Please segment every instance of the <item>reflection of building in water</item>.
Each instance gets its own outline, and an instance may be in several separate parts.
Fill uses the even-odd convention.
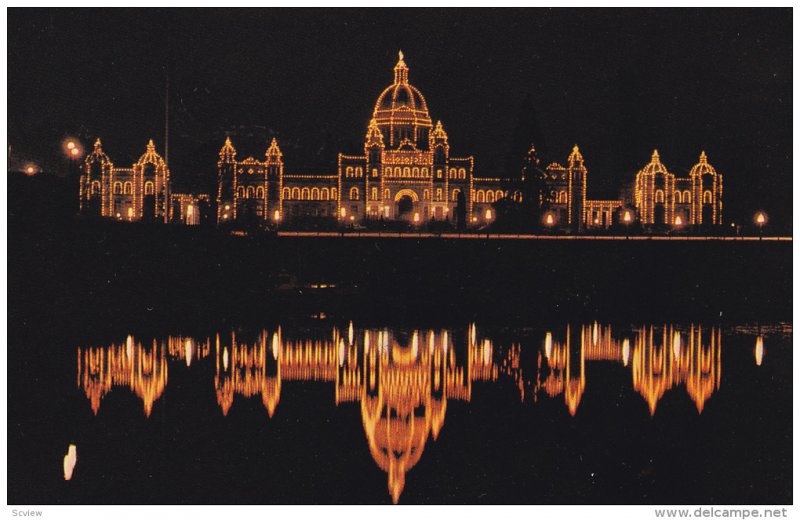
[[[625,338],[621,340],[612,338],[611,327],[594,324],[590,326],[574,327],[567,326],[563,341],[557,343],[549,331],[545,337],[544,353],[539,353],[539,374],[534,391],[537,395],[540,390],[551,397],[563,394],[571,415],[575,415],[586,385],[585,365],[587,361],[608,361],[621,363],[631,369],[634,389],[642,395],[647,402],[651,415],[655,413],[656,406],[667,390],[683,385],[700,413],[709,397],[719,388],[721,375],[721,334],[719,329],[713,327],[706,333],[698,326],[691,326],[689,331],[681,331],[671,326],[642,328],[635,334],[632,347],[630,339]]]
[[[94,414],[98,413],[101,401],[114,387],[127,387],[144,401],[144,412],[149,418],[155,402],[162,395],[167,383],[167,353],[171,358],[185,360],[188,366],[193,358],[200,359],[208,355],[209,348],[208,341],[200,343],[188,338],[171,337],[165,342],[153,341],[151,348],[143,347],[142,343],[136,341],[129,335],[124,343],[101,347],[78,348],[78,384],[84,391],[91,404]]]
[[[721,332],[715,328],[706,331],[693,325],[688,331],[669,326],[641,328],[627,335],[612,336],[611,326],[567,326],[563,334],[547,332],[535,366],[527,372],[518,342],[501,349],[489,339],[480,337],[474,324],[460,332],[441,330],[394,332],[384,329],[376,330],[338,329],[295,336],[279,328],[250,336],[240,333],[216,336],[214,358],[214,389],[222,414],[228,416],[235,399],[260,397],[269,417],[274,416],[285,383],[296,381],[332,382],[335,405],[358,403],[369,450],[377,465],[388,474],[388,489],[395,503],[404,489],[406,473],[419,462],[429,436],[435,440],[443,427],[448,400],[471,401],[473,381],[511,380],[519,390],[520,399],[562,396],[571,416],[576,414],[587,385],[588,363],[618,363],[631,371],[633,389],[644,397],[652,415],[665,392],[682,385],[701,413],[708,398],[719,388],[721,371]],[[188,366],[211,355],[211,342],[175,336],[146,348],[129,336],[124,344],[100,348],[78,349],[78,381],[97,415],[101,399],[115,387],[127,387],[142,399],[147,417],[166,387],[168,359]]]
[[[429,435],[436,439],[443,425],[448,399],[470,400],[472,381],[495,380],[499,372],[493,362],[492,345],[489,340],[478,340],[475,326],[471,327],[465,338],[443,331],[414,331],[405,335],[382,330],[355,331],[351,324],[346,335],[334,328],[328,337],[296,339],[284,336],[280,329],[270,334],[265,331],[248,343],[233,333],[229,342],[217,338],[215,388],[218,402],[224,414],[228,413],[237,394],[246,398],[259,395],[271,418],[279,401],[282,383],[293,381],[317,381],[334,383],[336,403],[360,402],[363,424],[370,451],[378,466],[388,474],[390,493],[396,503],[404,486],[406,473],[419,461]]]

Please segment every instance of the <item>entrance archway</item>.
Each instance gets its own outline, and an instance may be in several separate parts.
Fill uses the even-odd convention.
[[[415,205],[418,201],[418,196],[413,190],[407,189],[402,189],[397,192],[395,196],[396,210],[396,217],[401,218],[408,214],[412,213]]]

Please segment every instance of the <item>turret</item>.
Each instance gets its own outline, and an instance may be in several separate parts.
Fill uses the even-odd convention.
[[[584,165],[584,159],[578,148],[577,143],[573,148],[572,152],[568,158],[568,170],[570,177],[570,185],[568,207],[569,222],[572,229],[577,232],[581,232],[584,228],[585,220],[586,180],[587,171]]]
[[[217,216],[217,222],[220,223],[230,222],[235,217],[236,211],[237,186],[236,169],[236,151],[229,137],[226,137],[225,142],[219,153],[218,168]]]
[[[266,167],[266,210],[268,219],[276,223],[280,221],[283,216],[281,195],[283,175],[283,166],[282,153],[275,138],[273,138],[269,147],[266,152],[266,159],[265,163]]]

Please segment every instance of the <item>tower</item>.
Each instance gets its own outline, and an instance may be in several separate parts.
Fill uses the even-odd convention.
[[[695,225],[722,225],[722,177],[708,162],[704,151],[700,153],[699,162],[690,170],[691,188],[691,223]]]
[[[275,138],[273,138],[269,147],[266,152],[265,199],[265,216],[267,220],[271,220],[277,224],[283,217],[282,199],[283,167],[282,154]]]
[[[113,215],[113,201],[110,188],[113,165],[102,149],[102,144],[99,138],[95,141],[93,152],[85,158],[82,174],[80,180],[80,209],[82,214],[96,217]]]
[[[385,147],[382,134],[374,118],[370,122],[365,139],[365,145],[364,147],[366,160],[365,189],[365,199],[367,202],[367,214],[372,216],[380,214],[383,205],[381,201],[383,192],[382,181],[382,170],[383,152]]]
[[[217,214],[217,223],[229,222],[235,219],[236,214],[237,192],[236,179],[236,151],[229,137],[226,137],[225,142],[219,153],[219,158],[217,163],[218,173]]]
[[[572,230],[579,232],[583,231],[586,219],[585,211],[586,193],[586,179],[587,171],[584,164],[584,160],[576,143],[568,159],[568,196],[568,214],[569,224]]]

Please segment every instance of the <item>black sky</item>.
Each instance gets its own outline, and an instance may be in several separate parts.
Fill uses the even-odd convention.
[[[398,49],[405,51],[411,82],[425,94],[433,119],[441,119],[449,134],[452,155],[475,155],[478,175],[502,175],[516,126],[537,119],[540,147],[547,161],[564,161],[574,143],[579,144],[589,167],[589,196],[613,197],[658,148],[666,165],[676,174],[685,174],[703,149],[725,180],[726,214],[740,218],[762,207],[787,226],[791,217],[792,75],[792,13],[790,9],[602,10],[353,9],[331,10],[215,9],[63,10],[8,9],[8,135],[14,158],[37,161],[52,170],[59,166],[60,143],[67,136],[77,136],[88,146],[98,134],[115,163],[126,167],[142,153],[150,136],[163,151],[165,68],[170,67],[170,168],[178,188],[207,188],[215,174],[216,153],[226,134],[231,134],[240,154],[261,158],[271,136],[280,139],[288,172],[332,172],[338,152],[359,153],[376,96],[391,80]],[[520,110],[527,95],[533,109]]]

